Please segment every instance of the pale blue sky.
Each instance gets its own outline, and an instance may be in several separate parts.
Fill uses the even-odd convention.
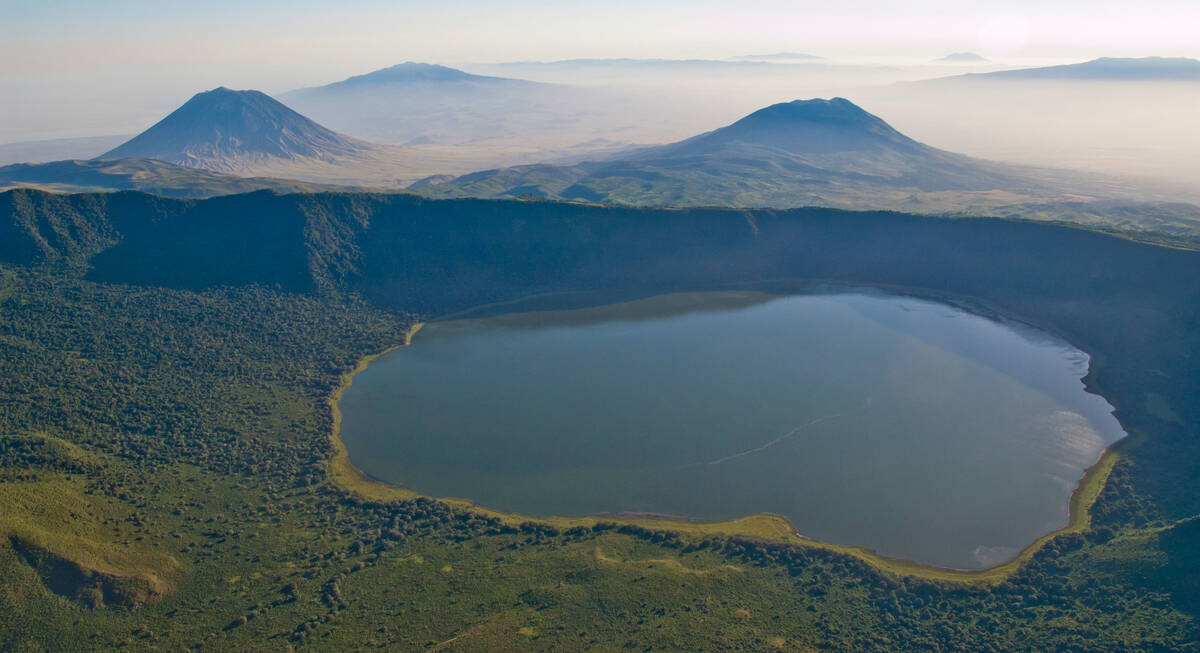
[[[434,59],[452,62],[615,56],[723,56],[751,50],[798,49],[833,55],[862,50],[874,55],[935,53],[948,48],[980,50],[986,55],[1031,58],[1073,57],[1106,54],[1200,54],[1195,28],[1200,22],[1200,3],[1190,0],[996,0],[822,1],[742,0],[737,2],[706,0],[495,1],[457,0],[315,2],[311,0],[208,0],[204,2],[163,0],[1,0],[0,47],[7,61],[15,55],[23,68],[91,68],[117,62],[139,66],[166,66],[181,62],[215,67],[231,62],[253,69],[256,63],[272,70],[296,61],[326,69],[361,60]]]
[[[310,0],[154,0],[0,0],[0,84],[18,100],[0,110],[0,119],[12,125],[29,121],[29,133],[46,131],[32,126],[53,118],[53,103],[68,99],[106,105],[127,98],[162,97],[164,107],[185,99],[193,92],[221,84],[274,91],[327,82],[406,60],[460,63],[586,57],[717,57],[778,51],[801,51],[837,59],[924,60],[953,51],[974,50],[999,61],[1025,63],[1081,60],[1099,56],[1200,56],[1200,3],[1195,0],[998,0],[818,1],[612,0],[510,1],[456,0],[314,2]]]

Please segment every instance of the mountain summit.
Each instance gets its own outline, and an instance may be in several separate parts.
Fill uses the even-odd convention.
[[[196,95],[162,120],[137,136],[100,157],[105,159],[135,157],[156,159],[190,167],[229,172],[240,172],[249,165],[271,160],[316,160],[330,162],[346,157],[355,157],[373,150],[373,146],[329,130],[261,92],[253,90],[237,91],[221,87]]]
[[[775,149],[796,154],[814,154],[876,151],[884,148],[913,150],[923,146],[899,132],[882,120],[848,100],[840,98],[800,100],[772,105],[754,112],[727,126],[678,143],[644,151],[638,158],[653,158],[668,156],[710,154],[739,143]]]

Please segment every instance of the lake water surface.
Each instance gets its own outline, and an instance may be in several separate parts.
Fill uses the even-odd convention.
[[[983,568],[1004,562],[1039,536],[1067,524],[1069,494],[1103,449],[1124,435],[1106,400],[1083,390],[1089,358],[1069,344],[1024,326],[999,322],[934,301],[866,292],[781,296],[730,292],[671,295],[595,308],[430,323],[405,347],[380,358],[358,375],[341,400],[342,436],[353,464],[374,477],[434,496],[468,498],[488,507],[530,515],[578,516],[602,513],[647,512],[719,521],[764,511],[784,515],[805,535],[828,542],[868,546],[884,554],[955,568]]]

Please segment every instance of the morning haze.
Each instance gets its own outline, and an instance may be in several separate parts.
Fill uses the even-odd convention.
[[[1087,16],[1063,17],[1076,3],[995,3],[970,7],[938,0],[917,3],[900,12],[885,2],[855,2],[831,12],[822,4],[754,2],[731,17],[719,3],[575,4],[530,10],[471,1],[442,9],[422,3],[351,3],[335,11],[318,3],[260,3],[226,20],[237,5],[220,1],[200,9],[133,2],[44,4],[15,2],[16,21],[8,20],[2,53],[11,63],[0,76],[12,99],[0,111],[0,143],[65,138],[106,137],[136,134],[199,90],[221,86],[258,89],[285,100],[296,89],[323,85],[411,60],[524,79],[590,87],[570,99],[558,96],[537,116],[511,103],[475,108],[492,113],[493,122],[458,134],[445,125],[428,125],[401,140],[509,140],[507,163],[583,155],[564,149],[600,138],[632,144],[664,143],[718,127],[762,106],[784,100],[841,95],[864,104],[926,143],[976,156],[1101,173],[1153,175],[1191,183],[1200,132],[1185,118],[1198,102],[1194,83],[1182,88],[1168,80],[1135,84],[1054,82],[1031,90],[1037,101],[1013,107],[984,87],[967,93],[892,84],[998,68],[1081,62],[1103,56],[1200,56],[1184,25],[1200,22],[1194,6],[1162,1],[1153,11],[1115,2],[1089,3]],[[716,60],[725,65],[597,66],[497,64],[512,62],[629,59]],[[44,154],[0,146],[0,163],[93,156],[103,151],[84,141],[76,150],[47,147]],[[467,113],[475,99],[451,93],[403,113],[427,113],[441,101]],[[752,52],[800,52],[820,59],[745,59]],[[980,53],[987,61],[939,62],[945,54],[963,51]],[[513,129],[527,126],[531,140],[512,144]],[[379,130],[365,129],[349,135],[375,139]],[[58,101],[63,87],[72,88],[72,102]],[[470,160],[484,167],[497,162],[481,155]],[[530,120],[553,121],[552,131]]]

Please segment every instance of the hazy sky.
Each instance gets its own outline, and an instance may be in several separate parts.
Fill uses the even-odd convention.
[[[917,61],[959,50],[972,50],[999,61],[1016,63],[1084,60],[1097,56],[1200,56],[1200,3],[1195,0],[1008,0],[809,1],[615,0],[402,1],[218,0],[0,0],[0,81],[4,90],[0,139],[12,141],[14,131],[36,138],[104,133],[109,123],[53,126],[59,115],[73,115],[62,103],[88,104],[98,115],[123,101],[148,113],[178,104],[197,91],[220,85],[276,92],[331,81],[406,60],[456,63],[587,57],[715,57],[779,51],[807,52],[836,59]]]

